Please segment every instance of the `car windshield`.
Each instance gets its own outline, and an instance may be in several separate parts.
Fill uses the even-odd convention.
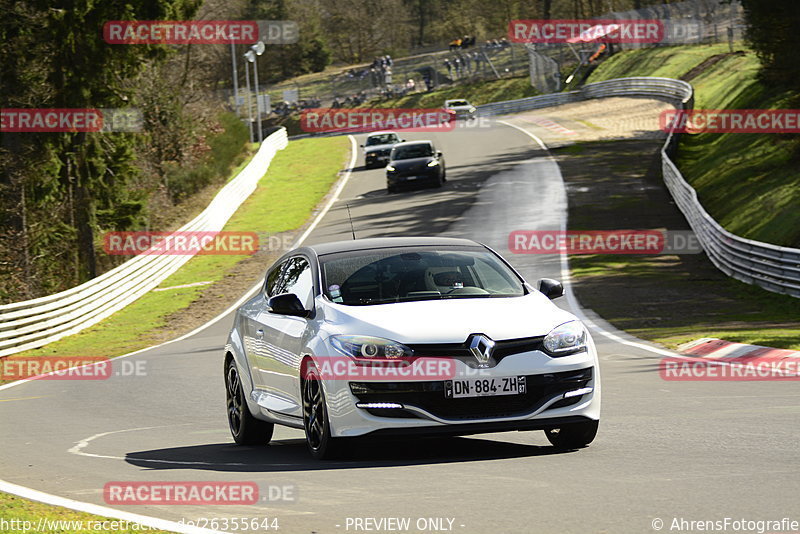
[[[463,100],[453,100],[455,101],[450,101],[449,106],[468,106],[469,104],[467,101]]]
[[[347,252],[320,256],[324,293],[330,301],[347,305],[369,305],[422,300],[505,297],[515,297],[525,295],[526,291],[517,275],[491,252],[482,247],[449,247],[432,249],[432,247],[409,247]]]
[[[371,146],[378,145],[389,144],[397,142],[397,138],[395,134],[382,134],[368,137],[366,142],[366,146]]]
[[[416,144],[397,147],[392,151],[391,159],[394,160],[413,159],[414,158],[429,157],[433,155],[433,149],[430,144],[424,143],[426,144]]]

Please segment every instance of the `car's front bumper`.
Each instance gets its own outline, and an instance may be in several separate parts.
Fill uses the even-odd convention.
[[[553,359],[539,350],[507,356],[493,368],[481,370],[481,377],[526,377],[526,394],[452,399],[444,398],[444,380],[404,381],[324,380],[332,435],[339,437],[390,434],[464,434],[487,432],[552,428],[567,421],[598,420],[600,416],[600,381],[594,345],[586,352]],[[456,360],[456,378],[475,376],[475,370]],[[357,407],[376,403],[390,403],[403,408]],[[576,391],[585,393],[564,397]]]
[[[389,154],[388,150],[385,154],[380,152],[370,152],[365,155],[365,162],[367,166],[385,165],[389,160]]]
[[[468,119],[473,119],[476,115],[476,111],[464,110],[453,110],[452,114],[456,120]]]
[[[435,166],[431,167],[427,167],[423,170],[419,170],[407,173],[387,173],[387,187],[394,187],[402,185],[412,185],[419,182],[425,182],[438,181],[440,174],[440,170],[439,166]]]

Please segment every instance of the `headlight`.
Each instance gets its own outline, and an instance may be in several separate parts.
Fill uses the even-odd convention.
[[[433,160],[426,165],[429,167],[433,167],[439,165],[439,163],[437,160]]]
[[[476,110],[476,108],[471,106],[469,109],[469,111],[470,113],[474,113]]]
[[[584,351],[586,350],[586,341],[587,335],[584,326],[578,321],[571,321],[555,327],[544,339],[543,345],[547,353],[554,357],[564,356]]]
[[[346,335],[333,335],[330,339],[333,346],[341,353],[356,359],[366,359],[370,360],[379,359],[396,359],[413,355],[413,350],[401,344],[387,339],[368,336]]]
[[[387,165],[386,170],[389,172],[393,172],[397,169],[391,165]]]

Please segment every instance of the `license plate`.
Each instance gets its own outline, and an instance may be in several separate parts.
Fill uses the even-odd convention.
[[[460,398],[494,396],[524,394],[526,390],[526,384],[524,375],[519,377],[483,378],[456,379],[445,382],[445,398]]]
[[[418,176],[408,176],[407,175],[406,180],[414,180],[418,178]]]

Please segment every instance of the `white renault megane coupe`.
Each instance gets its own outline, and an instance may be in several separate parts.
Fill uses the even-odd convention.
[[[302,247],[287,253],[267,271],[262,291],[238,309],[225,348],[225,378],[228,420],[234,440],[240,444],[269,443],[276,423],[304,430],[311,455],[322,460],[343,454],[354,437],[394,435],[459,435],[517,430],[544,430],[549,441],[558,448],[578,448],[589,444],[596,435],[600,413],[600,379],[595,345],[585,327],[576,317],[550,302],[563,294],[563,286],[554,280],[541,279],[537,289],[526,282],[497,252],[470,240],[446,238],[384,238],[364,239]]]

